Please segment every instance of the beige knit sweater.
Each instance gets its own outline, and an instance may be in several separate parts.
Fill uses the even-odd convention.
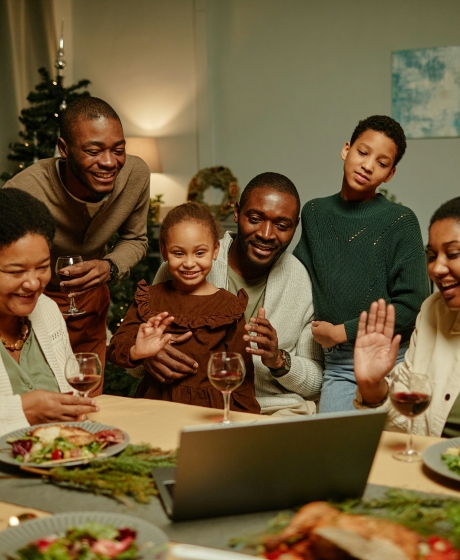
[[[34,332],[46,359],[57,380],[61,392],[73,392],[66,380],[64,370],[66,361],[72,354],[66,327],[64,320],[56,304],[49,298],[43,295],[38,300],[36,307],[29,317]],[[8,374],[0,356],[0,436],[12,431],[30,426],[24,414],[20,395],[14,395]]]
[[[56,168],[56,158],[44,159],[27,168],[6,183],[4,188],[13,187],[26,191],[46,204],[57,223],[57,229],[51,253],[51,263],[53,276],[50,284],[57,286],[59,282],[54,273],[56,258],[61,255],[81,255],[84,260],[100,259],[106,256],[112,259],[118,266],[121,278],[129,274],[129,270],[145,256],[147,248],[147,216],[150,194],[150,172],[145,162],[136,156],[127,155],[125,164],[115,182],[114,190],[91,220],[85,204],[74,199],[63,186]],[[119,238],[111,251],[107,254],[107,243],[114,232],[119,233]]]

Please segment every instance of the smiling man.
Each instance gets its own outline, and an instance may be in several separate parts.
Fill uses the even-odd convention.
[[[308,414],[316,410],[312,401],[319,396],[323,369],[321,348],[314,340],[311,333],[313,310],[310,278],[305,268],[294,256],[286,252],[299,222],[300,202],[296,186],[286,177],[277,173],[262,173],[249,182],[235,208],[234,219],[239,227],[236,236],[228,232],[223,237],[218,255],[207,281],[236,295],[242,287],[248,293],[249,299],[245,315],[247,323],[245,339],[247,343],[246,351],[253,355],[256,394],[262,413],[279,415]],[[180,344],[168,345],[150,362],[150,373],[162,382],[170,382],[185,375],[194,375],[196,363],[180,351]],[[166,263],[157,272],[155,283],[170,279]],[[154,360],[156,369],[151,368]]]
[[[57,142],[61,157],[41,160],[23,171],[6,183],[5,187],[14,187],[28,192],[46,204],[58,224],[51,252],[52,277],[45,293],[56,301],[63,312],[69,308],[68,292],[77,294],[78,307],[86,313],[66,320],[73,352],[97,352],[104,366],[106,347],[106,323],[110,300],[107,282],[123,278],[145,255],[147,247],[146,223],[149,200],[150,173],[146,164],[139,158],[125,154],[125,142],[122,125],[116,112],[103,100],[93,97],[83,97],[71,102],[61,118],[61,135]],[[85,263],[63,269],[64,274],[79,277],[61,283],[55,274],[55,264],[58,256],[81,255]],[[107,243],[114,232],[118,232],[118,240],[107,254]],[[95,394],[102,392],[102,386],[96,390]]]

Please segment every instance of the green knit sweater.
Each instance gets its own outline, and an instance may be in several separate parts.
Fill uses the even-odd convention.
[[[361,311],[369,309],[371,303],[379,298],[383,298],[394,305],[396,310],[396,333],[401,333],[403,342],[409,340],[422,303],[429,294],[425,253],[418,221],[414,213],[408,208],[388,201],[382,194],[366,202],[345,202],[339,193],[330,197],[315,199],[305,204],[302,210],[302,236],[293,254],[305,265],[310,274],[313,287],[313,299],[316,319],[336,324],[344,324],[349,342],[356,340],[358,322]]]

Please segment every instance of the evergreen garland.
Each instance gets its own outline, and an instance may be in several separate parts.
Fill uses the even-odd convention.
[[[166,452],[158,448],[153,448],[147,444],[141,445],[128,445],[122,453],[115,457],[94,460],[88,466],[65,468],[67,467],[55,467],[45,474],[45,479],[54,484],[79,490],[108,496],[127,504],[130,498],[140,503],[149,503],[151,496],[159,495],[150,471],[155,467],[174,467],[177,463],[177,451]]]
[[[82,80],[67,88],[63,86],[63,75],[52,79],[47,69],[42,67],[38,71],[41,77],[41,81],[27,97],[31,107],[22,109],[19,119],[24,128],[18,133],[23,141],[10,143],[9,147],[12,152],[6,157],[12,161],[18,162],[17,168],[12,172],[5,172],[0,175],[0,179],[7,181],[22,170],[36,162],[40,159],[53,157],[55,151],[59,130],[60,118],[67,105],[77,98],[90,95],[89,91],[80,91],[90,84],[90,80]]]

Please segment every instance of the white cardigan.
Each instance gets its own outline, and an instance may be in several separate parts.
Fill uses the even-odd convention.
[[[440,437],[451,409],[460,392],[460,310],[450,310],[445,304],[441,294],[437,292],[425,300],[416,321],[416,326],[411,338],[409,348],[406,353],[404,361],[396,365],[391,374],[403,372],[410,376],[410,372],[425,373],[431,379],[433,392],[431,403],[425,413],[413,419],[413,434]],[[407,428],[406,418],[398,413],[392,406],[389,399],[379,408],[388,410],[386,430],[405,432]],[[356,408],[366,408],[361,402],[361,397],[357,391],[357,400],[353,401]]]
[[[72,352],[65,323],[56,303],[44,295],[41,295],[34,310],[29,317],[33,330],[48,364],[56,378],[61,392],[68,392],[73,391],[65,378],[64,369],[66,361]],[[24,414],[20,395],[14,395],[8,374],[0,355],[0,436],[12,431],[30,426]]]
[[[266,316],[277,332],[279,348],[285,349],[291,356],[291,369],[285,376],[275,378],[267,367],[263,365],[259,356],[253,356],[255,371],[255,382],[256,396],[262,410],[269,407],[286,407],[295,406],[307,400],[318,399],[322,384],[323,370],[323,354],[320,345],[315,342],[311,333],[311,321],[314,320],[311,281],[307,270],[299,260],[290,253],[284,252],[272,267],[267,280],[264,305]],[[217,260],[213,264],[212,269],[207,278],[215,287],[228,289],[228,253],[234,237],[227,231],[222,240]],[[153,283],[163,282],[171,279],[166,262],[160,268]]]

